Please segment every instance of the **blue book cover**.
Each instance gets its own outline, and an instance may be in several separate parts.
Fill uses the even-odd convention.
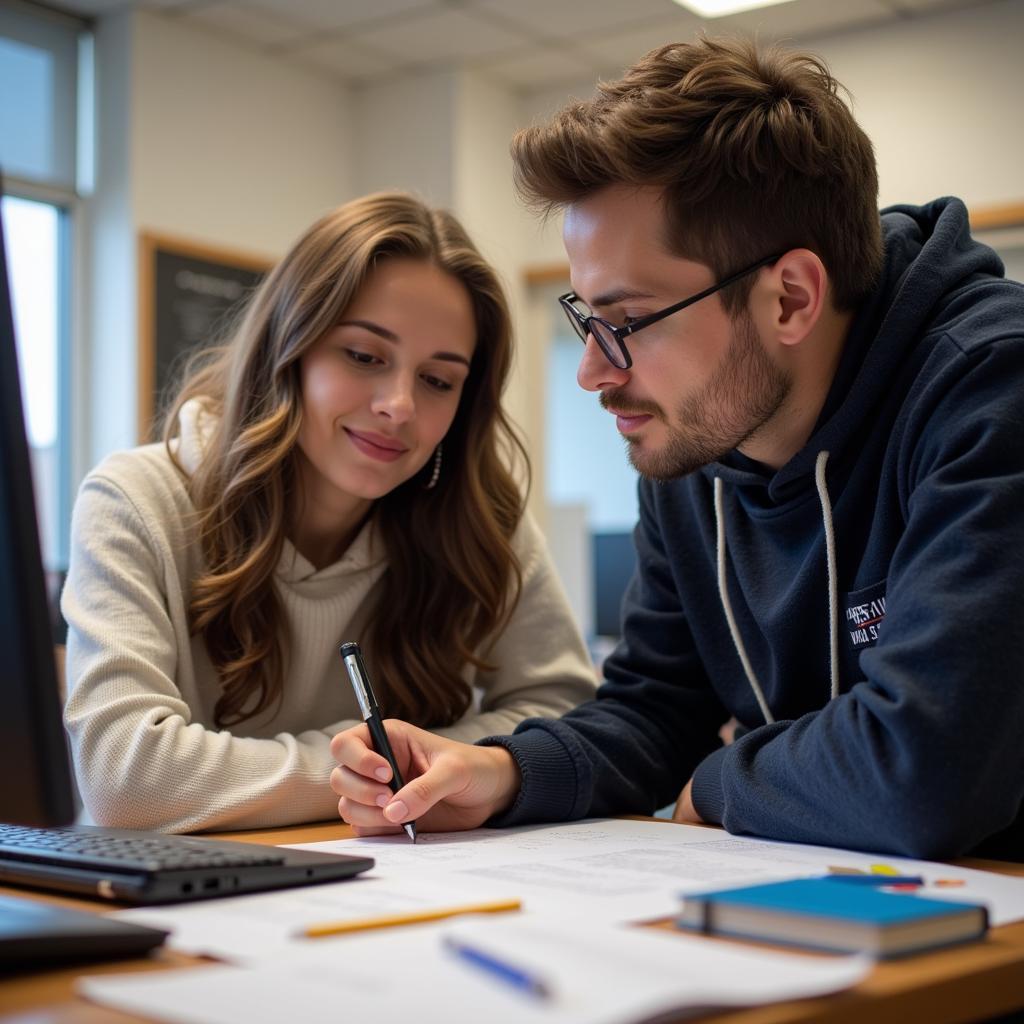
[[[679,926],[712,934],[736,936],[835,951],[865,951],[881,957],[896,956],[980,937],[987,929],[987,911],[984,906],[885,891],[883,887],[845,884],[840,878],[828,877],[784,881],[686,896]]]

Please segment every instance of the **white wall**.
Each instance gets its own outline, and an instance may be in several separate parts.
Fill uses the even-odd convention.
[[[510,303],[516,347],[514,368],[505,396],[506,410],[521,430],[530,454],[535,484],[531,492],[531,509],[543,521],[545,514],[543,502],[544,416],[543,388],[536,383],[543,379],[546,336],[532,336],[525,306],[526,291],[523,280],[523,269],[529,260],[526,244],[530,227],[529,219],[514,196],[509,140],[519,125],[520,109],[519,98],[479,74],[463,73],[460,77],[457,120],[454,209],[484,255],[492,263],[503,280]]]
[[[456,157],[455,98],[458,82],[454,71],[405,76],[357,89],[353,94],[354,120],[353,158],[355,170],[356,194],[395,189],[414,192],[433,204],[450,208],[453,202],[454,164]]]
[[[354,124],[351,92],[335,79],[248,49],[226,38],[185,26],[172,19],[143,11],[137,16],[134,45],[132,144],[135,217],[138,226],[277,257],[318,215],[354,195]]]
[[[945,194],[959,195],[970,206],[1020,200],[1024,195],[1024,134],[1019,129],[1024,83],[1024,2],[1017,1],[984,5],[807,42],[826,57],[834,74],[853,94],[855,115],[875,145],[880,175],[880,204],[901,202],[920,203]]]
[[[589,99],[595,91],[596,80],[581,80],[556,88],[547,88],[528,93],[521,98],[519,126],[524,128],[535,123],[541,123],[572,99]],[[535,217],[531,218],[529,245],[529,265],[539,267],[564,263],[566,258],[561,238],[562,215],[556,214],[547,218]]]

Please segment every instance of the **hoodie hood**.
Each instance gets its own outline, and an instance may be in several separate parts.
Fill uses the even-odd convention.
[[[815,462],[820,451],[829,451],[832,465],[841,460],[865,422],[871,419],[904,365],[920,346],[930,346],[945,325],[944,313],[980,274],[1003,277],[1003,263],[993,249],[970,238],[968,212],[961,200],[947,196],[923,206],[897,205],[881,211],[884,252],[883,272],[877,288],[855,314],[834,379],[815,428],[805,447],[777,471],[772,471],[737,452],[701,470],[706,475],[740,487],[767,488],[767,499],[773,504],[782,504],[812,491]]]
[[[209,440],[216,426],[217,419],[198,398],[193,398],[184,403],[179,413],[178,436],[172,443],[176,455],[183,469],[191,477],[202,461]]]

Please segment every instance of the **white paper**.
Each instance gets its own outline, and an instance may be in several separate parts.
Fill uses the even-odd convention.
[[[759,857],[756,861],[704,851],[705,846],[722,837],[720,831],[661,822],[610,819],[500,830],[482,829],[459,833],[421,833],[415,846],[399,835],[306,845],[298,848],[365,854],[376,858],[376,870],[388,878],[415,871],[419,877],[444,876],[455,886],[484,883],[501,885],[515,893],[528,911],[607,923],[634,922],[668,917],[678,910],[680,893],[700,888],[742,884],[767,878],[787,878],[814,873],[816,868],[780,855],[773,858]]]
[[[719,830],[661,822],[613,819],[509,829],[421,835],[415,846],[404,835],[303,844],[302,849],[372,855],[377,865],[366,875],[340,882],[178,906],[121,911],[118,917],[171,930],[171,947],[242,963],[272,960],[290,947],[325,941],[296,938],[299,929],[323,922],[440,908],[499,899],[520,899],[527,914],[596,925],[652,920],[677,914],[683,894],[736,885],[825,874],[833,866],[870,871],[873,865],[884,864],[903,874],[921,875],[927,882],[922,892],[930,897],[987,905],[993,926],[1024,918],[1024,879],[889,856],[731,836]],[[961,888],[939,888],[938,879],[963,881]]]
[[[121,1010],[177,1024],[278,1024],[283,1020],[301,1020],[305,1024],[336,1024],[341,1017],[393,1024],[429,1019],[454,1024],[516,1024],[542,1021],[551,1024],[623,1024],[687,1007],[746,1005],[830,993],[857,983],[872,967],[864,957],[808,957],[741,947],[666,931],[607,925],[579,928],[526,916],[516,919],[466,921],[331,939],[254,968],[216,967],[166,973],[84,978],[78,990],[90,999]],[[454,956],[443,943],[449,934],[544,976],[552,995],[543,1001],[522,992]]]
[[[314,925],[431,910],[517,898],[511,887],[479,882],[460,883],[457,889],[445,877],[406,878],[399,873],[390,881],[370,872],[344,881],[172,906],[138,908],[116,912],[113,916],[136,923],[171,931],[170,947],[196,955],[208,955],[235,962],[252,962],[275,958],[284,950],[326,940],[302,937],[302,930]]]
[[[485,829],[462,833],[421,834],[415,846],[399,836],[354,839],[302,845],[302,849],[367,854],[377,859],[377,871],[390,877],[415,869],[421,875],[433,871],[448,873],[454,881],[484,880],[509,883],[531,911],[550,910],[554,914],[577,913],[602,921],[640,921],[674,914],[680,895],[743,884],[827,874],[832,866],[870,871],[874,865],[885,864],[901,874],[923,876],[926,884],[921,894],[933,898],[987,905],[993,927],[1024,918],[1024,878],[893,856],[728,835],[719,830],[662,822],[613,819],[503,830]],[[939,879],[963,882],[960,887],[938,887]]]

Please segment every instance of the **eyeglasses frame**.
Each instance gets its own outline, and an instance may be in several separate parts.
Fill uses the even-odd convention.
[[[571,303],[581,301],[574,290],[559,296],[558,300],[585,345],[588,336],[593,336],[600,349],[612,365],[619,369],[629,369],[632,365],[632,358],[624,343],[626,338],[723,289],[752,273],[779,260],[784,252],[762,259],[694,295],[646,316],[636,319],[630,324],[617,327],[604,318],[596,315],[584,315]],[[594,320],[608,330],[615,340],[622,359],[621,365],[613,358],[600,337],[591,331],[590,324]]]

